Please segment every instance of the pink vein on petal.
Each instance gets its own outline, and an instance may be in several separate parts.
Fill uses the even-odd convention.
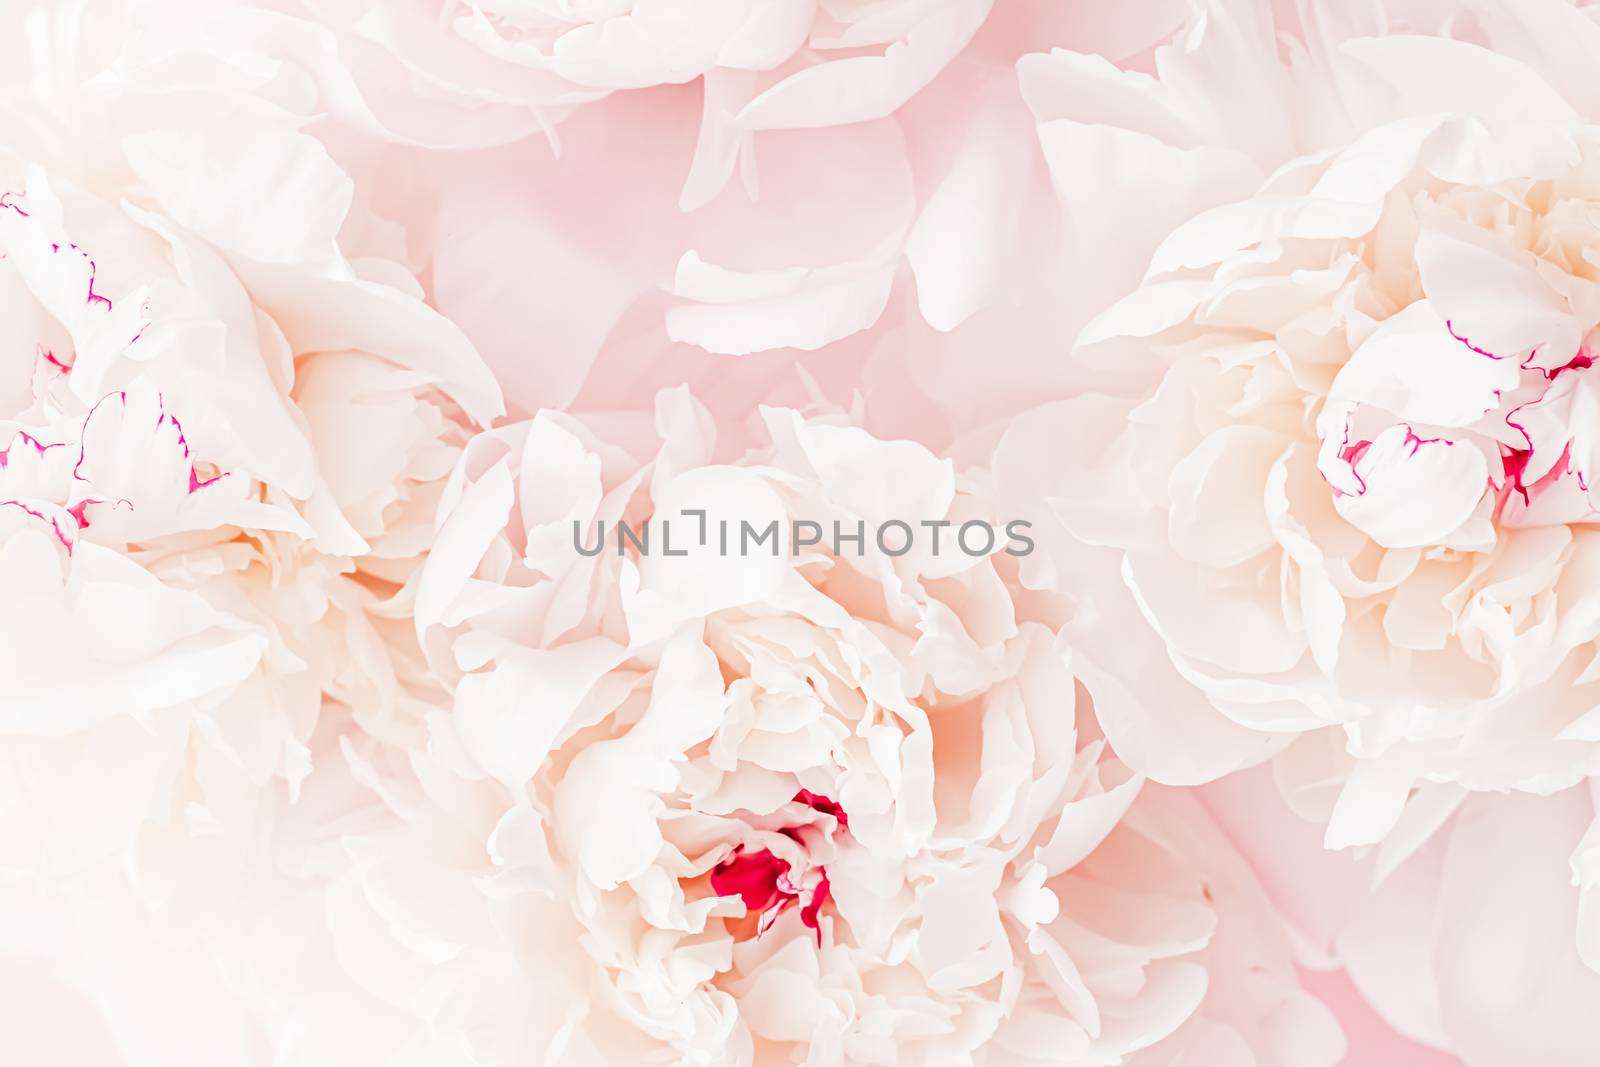
[[[101,405],[114,398],[126,406],[126,391],[117,391],[100,398],[84,418],[80,435],[79,457],[73,469],[73,477],[80,481],[88,481],[80,475],[81,466],[86,460],[86,441],[88,433],[88,427]],[[156,428],[158,432],[164,423],[170,422],[177,432],[179,445],[186,461],[190,460],[191,452],[180,421],[164,410],[164,399],[157,398],[163,409],[157,419]],[[189,461],[187,493],[193,494],[227,477],[226,471],[209,478],[201,479],[196,472],[193,463]],[[132,509],[131,501],[122,500],[118,503],[126,503]]]
[[[1537,357],[1539,349],[1536,345],[1519,365],[1519,369],[1536,371],[1551,382],[1565,371],[1586,369],[1594,365],[1594,359],[1580,347],[1579,351],[1566,363],[1550,370],[1532,366],[1533,360]],[[1476,346],[1466,336],[1456,332],[1452,320],[1446,319],[1445,324],[1447,330],[1454,339],[1476,354],[1497,361],[1503,360],[1503,357]]]
[[[1540,368],[1535,368],[1549,380],[1553,382],[1563,372],[1587,369],[1593,366],[1594,362],[1593,358],[1581,349],[1578,353],[1566,363],[1547,372]]]
[[[0,469],[4,469],[9,465],[11,450],[20,443],[31,447],[38,455],[43,456],[51,448],[65,447],[62,443],[45,444],[25,431],[19,430],[5,449],[0,450]]]
[[[89,269],[86,303],[93,305],[101,305],[108,311],[113,308],[113,301],[95,292],[95,282],[97,274],[97,266],[95,260],[76,244],[67,245],[72,251],[76,252],[88,263]],[[61,246],[56,243],[51,243],[51,249],[53,253],[59,253]]]
[[[52,350],[45,349],[41,346],[36,346],[37,352],[37,356],[58,369],[64,374],[70,374],[73,368],[71,364],[64,363],[56,357]]]
[[[1337,455],[1348,466],[1352,477],[1356,478],[1359,488],[1355,494],[1349,494],[1331,483],[1325,473],[1318,469],[1318,474],[1329,486],[1331,492],[1337,497],[1349,495],[1362,496],[1368,490],[1364,478],[1355,470],[1355,463],[1370,445],[1371,441],[1362,441],[1353,446],[1350,442],[1351,426],[1355,413],[1353,409],[1345,415],[1340,448]]]
[[[819,880],[812,893],[811,900],[802,906],[801,915],[802,924],[814,930],[818,947],[821,948],[821,930],[818,918],[822,905],[830,897],[831,885],[825,869],[820,873]]]
[[[170,421],[178,435],[178,441],[186,461],[190,461],[191,453],[181,423],[176,417],[166,413],[163,405],[163,411],[157,422],[158,431],[163,421]],[[225,471],[210,478],[202,480],[196,474],[193,463],[189,462],[189,479],[188,492],[192,494],[217,482],[227,475]]]
[[[1469,339],[1455,330],[1452,320],[1445,319],[1446,328],[1453,338],[1475,353],[1490,359],[1500,361],[1503,357],[1473,345]]]
[[[1442,444],[1446,446],[1452,446],[1457,442],[1441,437],[1423,438],[1416,434],[1410,425],[1406,425],[1406,444],[1411,446],[1410,455],[1415,456],[1421,446],[1431,444]]]
[[[65,509],[74,519],[81,530],[89,527],[91,523],[87,516],[86,510],[88,506],[106,502],[100,499],[87,498]]]
[[[817,811],[831,815],[836,819],[840,827],[847,830],[849,825],[848,815],[839,803],[824,795],[815,793],[806,789],[800,789],[794,797],[793,801],[805,804]]]
[[[0,507],[15,507],[30,516],[49,525],[58,540],[71,556],[73,550],[73,542],[65,533],[56,519],[48,516],[18,500],[0,500]]]

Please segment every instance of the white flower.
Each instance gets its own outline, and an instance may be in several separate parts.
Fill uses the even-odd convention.
[[[1599,548],[1587,484],[1596,420],[1587,336],[1600,317],[1587,249],[1597,143],[1564,78],[1571,73],[1548,33],[1600,36],[1590,19],[1563,5],[1484,6],[1484,25],[1501,52],[1444,36],[1312,36],[1308,52],[1284,70],[1259,27],[1223,15],[1168,52],[1170,71],[1200,77],[1201,98],[1066,54],[1037,58],[1024,75],[1078,81],[1101,94],[1102,107],[1144,93],[1172,131],[1224,121],[1199,103],[1223,98],[1222,72],[1249,66],[1251,78],[1283,86],[1266,128],[1285,128],[1288,112],[1346,111],[1325,127],[1332,147],[1286,158],[1251,197],[1210,207],[1177,227],[1155,251],[1145,284],[1092,322],[1078,340],[1081,359],[1118,365],[1139,383],[1127,401],[1072,401],[1075,430],[1099,456],[1097,474],[1064,487],[1059,510],[1069,530],[1118,552],[1093,608],[1072,631],[1102,678],[1090,685],[1113,744],[1131,763],[1166,781],[1199,781],[1265,757],[1299,734],[1332,726],[1344,735],[1343,798],[1332,812],[1331,845],[1379,841],[1430,784],[1552,792],[1600,769],[1587,715],[1596,695],[1588,673],[1600,631],[1587,574]],[[1131,674],[1136,639],[1172,665]],[[1200,748],[1170,744],[1158,725],[1178,719]],[[1530,27],[1545,35],[1526,64],[1511,56]],[[1171,150],[1198,167],[1205,149]],[[1152,142],[1153,119],[1126,137]]]
[[[1368,19],[1313,19],[1281,53],[1263,11],[1216,6],[1156,57],[1157,78],[1064,52],[1029,58],[1021,72],[1045,139],[1168,161],[1148,182],[1168,232],[1155,244],[1136,220],[1129,242],[1151,250],[1144,280],[1082,330],[1074,356],[1118,388],[1053,404],[1011,423],[997,468],[1015,500],[1032,494],[1047,553],[1023,581],[1079,593],[1067,632],[1110,745],[1131,767],[1163,783],[1203,783],[1265,759],[1294,811],[1323,824],[1329,848],[1375,845],[1378,877],[1401,877],[1438,838],[1471,840],[1485,809],[1474,793],[1558,794],[1600,774],[1596,665],[1600,660],[1594,443],[1599,426],[1592,331],[1600,322],[1592,207],[1600,192],[1600,145],[1586,57],[1600,39],[1591,11],[1557,3],[1481,3],[1469,24],[1414,16],[1409,35]],[[1435,993],[1473,1026],[1430,1027],[1427,1040],[1458,1052],[1485,1047],[1497,993],[1444,974]],[[1566,964],[1600,960],[1595,924],[1566,912],[1578,946],[1537,943],[1529,951]],[[1566,833],[1586,916],[1594,908],[1593,850]],[[1529,900],[1567,872],[1529,872]],[[1496,1016],[1501,1049],[1526,1024]],[[1499,974],[1487,955],[1453,967]],[[1471,941],[1476,933],[1443,931],[1440,947]]]
[[[842,418],[768,409],[769,447],[734,464],[716,464],[706,415],[682,390],[661,396],[654,434],[629,420],[579,420],[552,412],[478,436],[465,451],[417,590],[417,620],[434,661],[455,692],[453,713],[429,716],[429,744],[404,755],[357,742],[346,748],[393,818],[344,839],[354,865],[331,894],[329,922],[347,978],[385,1004],[385,1041],[444,1049],[474,1063],[1021,1063],[1156,1064],[1187,1057],[1215,1064],[1334,1064],[1343,1042],[1322,1007],[1298,990],[1286,943],[1251,876],[1193,800],[1159,790],[1145,794],[1076,711],[1068,650],[1018,597],[1005,538],[970,553],[951,541],[966,522],[1004,529],[973,481],[915,444],[874,439]],[[892,521],[952,523],[938,552],[927,539],[898,557],[877,549],[873,531]],[[783,530],[781,548],[721,549],[721,521]],[[617,522],[652,531],[650,552],[614,550]],[[825,545],[792,549],[794,521],[817,522]],[[833,545],[832,523],[866,529],[865,548]],[[605,522],[599,553],[582,553]]]
[[[244,51],[226,73],[209,72],[204,19],[162,24],[151,11],[66,6],[17,18],[14,29],[31,45],[28,87],[7,98],[0,128],[0,512],[0,578],[7,595],[0,631],[0,756],[7,780],[5,867],[47,879],[83,871],[114,855],[141,869],[187,860],[190,840],[250,828],[269,789],[296,788],[311,767],[307,744],[325,701],[343,702],[372,731],[391,730],[409,666],[391,602],[425,551],[438,492],[465,435],[463,410],[482,419],[498,413],[498,390],[462,335],[423,303],[412,277],[359,234],[366,220],[346,174],[275,98],[271,72]]]

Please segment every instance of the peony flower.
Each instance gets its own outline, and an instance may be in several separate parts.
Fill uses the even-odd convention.
[[[435,542],[416,587],[416,622],[432,663],[454,693],[452,711],[428,716],[429,744],[402,754],[356,740],[346,748],[391,814],[389,824],[345,838],[354,867],[329,898],[341,970],[387,1008],[386,1038],[409,1048],[449,1048],[475,1063],[931,1063],[1111,1063],[1332,1064],[1343,1054],[1336,1024],[1297,984],[1286,941],[1250,874],[1197,804],[1130,776],[1076,708],[1069,652],[1016,581],[1015,562],[1028,551],[985,500],[982,471],[963,474],[914,443],[872,438],[843,416],[765,409],[766,446],[732,463],[715,463],[712,421],[684,389],[661,395],[653,429],[631,417],[579,419],[551,411],[480,435],[468,445],[446,493]],[[902,551],[900,521],[928,536]],[[746,529],[775,535],[749,547]]]
[[[463,335],[424,304],[414,278],[389,257],[348,176],[301,124],[257,56],[241,51],[218,73],[206,19],[162,23],[157,9],[81,11],[71,6],[17,14],[16,30],[32,47],[0,120],[0,320],[8,344],[0,362],[0,575],[8,607],[0,627],[0,754],[8,799],[0,826],[8,872],[48,880],[80,876],[115,857],[137,872],[141,891],[160,896],[176,865],[244,852],[276,789],[294,792],[310,770],[309,740],[326,704],[377,733],[395,730],[415,660],[407,655],[395,599],[428,546],[432,513],[469,421],[498,413],[498,390]]]
[[[1088,326],[1077,340],[1080,359],[1118,365],[1134,383],[1124,398],[1069,401],[1072,436],[1094,451],[1096,474],[1057,493],[1067,530],[1116,554],[1115,572],[1072,632],[1084,642],[1102,719],[1118,753],[1162,780],[1200,781],[1266,757],[1299,735],[1334,729],[1344,748],[1332,765],[1305,747],[1286,761],[1348,782],[1331,814],[1331,845],[1377,842],[1403,818],[1439,818],[1462,789],[1556,791],[1600,768],[1586,718],[1594,699],[1586,672],[1596,652],[1588,525],[1598,515],[1589,493],[1589,332],[1600,319],[1586,251],[1595,146],[1554,37],[1600,33],[1586,16],[1564,5],[1486,5],[1479,19],[1488,46],[1447,36],[1344,36],[1315,25],[1289,65],[1281,67],[1264,28],[1226,14],[1156,57],[1169,82],[1227,68],[1282,88],[1251,151],[1263,157],[1270,130],[1286,156],[1252,195],[1211,205],[1178,225],[1154,252],[1145,282]],[[1226,91],[1218,79],[1183,107],[1172,85],[1067,54],[1030,58],[1022,73],[1041,95],[1075,85],[1095,88],[1108,106],[1140,92],[1154,110],[1124,137],[1143,143],[1165,138],[1174,157],[1204,168],[1209,150],[1176,147],[1221,117],[1200,107]],[[1304,128],[1328,142],[1290,143],[1290,111],[1338,116]],[[1164,745],[1159,730],[1179,717],[1200,748]],[[1132,658],[1159,650],[1162,664],[1130,686]],[[1142,631],[1143,651],[1122,643]]]
[[[1513,868],[1474,900],[1452,896],[1473,876],[1461,872],[1439,898],[1408,896],[1387,930],[1439,921],[1423,991],[1448,1014],[1389,1008],[1405,968],[1373,941],[1340,948],[1359,984],[1405,1033],[1484,1065],[1527,1054],[1527,1015],[1506,1010],[1503,980],[1600,960],[1593,921],[1594,850],[1569,823],[1589,806],[1569,801],[1600,769],[1595,720],[1597,498],[1593,494],[1595,270],[1596,129],[1584,58],[1600,37],[1589,11],[1563,4],[1477,4],[1470,19],[1441,22],[1411,11],[1404,26],[1311,18],[1284,44],[1261,12],[1218,5],[1154,57],[1155,77],[1066,52],[1030,57],[1019,69],[1046,141],[1070,138],[1169,162],[1150,182],[1175,213],[1140,282],[1081,331],[1073,355],[1116,387],[1047,405],[1007,426],[996,467],[1010,500],[1032,499],[1045,550],[1023,583],[1076,590],[1075,613],[1065,630],[1111,748],[1134,769],[1165,783],[1202,783],[1266,760],[1292,810],[1324,826],[1328,847],[1373,846],[1372,878],[1410,880],[1442,849],[1461,854],[1516,836],[1490,809],[1561,821],[1540,829],[1536,870],[1515,851],[1481,852],[1458,871]],[[1512,947],[1475,924],[1495,924],[1496,909],[1542,911]],[[1565,848],[1572,868],[1547,861]]]

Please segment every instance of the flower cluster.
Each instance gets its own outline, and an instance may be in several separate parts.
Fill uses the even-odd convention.
[[[1035,2],[1031,0],[8,0],[0,48],[0,868],[0,982],[31,958],[86,995],[116,1051],[6,1048],[6,1057],[105,1064],[811,1067],[1282,1067],[1584,1065],[1600,1033],[1600,366],[1600,7],[1561,0]]]

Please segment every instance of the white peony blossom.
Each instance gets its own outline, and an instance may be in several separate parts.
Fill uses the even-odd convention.
[[[353,754],[392,814],[392,826],[345,841],[354,865],[330,898],[330,922],[348,978],[385,1003],[392,1041],[435,1043],[477,1063],[1156,1064],[1189,1057],[1216,1064],[1333,1064],[1343,1043],[1321,1005],[1298,990],[1287,942],[1249,873],[1192,799],[1141,789],[1076,710],[1069,652],[1014,585],[1015,559],[999,547],[970,556],[948,542],[891,558],[873,546],[720,552],[719,521],[844,523],[997,521],[975,482],[915,444],[874,439],[839,417],[766,410],[771,446],[732,465],[716,463],[707,415],[681,390],[660,397],[654,434],[629,420],[580,420],[549,411],[473,440],[447,493],[437,539],[417,586],[417,625],[455,696],[452,713],[430,715],[426,752]],[[583,553],[600,521],[637,530],[665,520],[682,556],[665,554],[659,524],[649,551]]]
[[[406,677],[416,672],[395,598],[427,547],[435,504],[468,422],[498,413],[498,389],[460,332],[427,307],[406,268],[386,257],[347,176],[289,106],[305,102],[275,82],[271,64],[242,52],[221,70],[207,20],[140,23],[156,10],[65,5],[17,17],[12,29],[29,46],[0,113],[0,467],[0,583],[7,607],[0,625],[0,754],[7,799],[0,827],[7,872],[48,879],[80,875],[113,856],[139,873],[149,894],[207,838],[247,851],[249,833],[280,788],[293,793],[312,767],[308,742],[326,703],[378,733],[399,729]]]
[[[1485,3],[1467,20],[1431,20],[1425,11],[1357,16],[1310,9],[1298,40],[1276,41],[1264,10],[1216,6],[1155,58],[1157,77],[1113,69],[1092,57],[1062,52],[1028,58],[1020,70],[1046,139],[1109,145],[1170,161],[1158,177],[1182,215],[1153,249],[1143,283],[1092,321],[1077,339],[1075,358],[1122,376],[1123,392],[1070,399],[1011,425],[1012,449],[1050,450],[1073,466],[1048,491],[1057,567],[1081,580],[1079,610],[1068,629],[1109,741],[1128,764],[1162,782],[1199,783],[1268,758],[1295,810],[1326,823],[1329,847],[1380,844],[1378,870],[1391,873],[1475,791],[1553,794],[1600,773],[1596,670],[1600,652],[1595,436],[1600,430],[1593,348],[1600,312],[1593,206],[1600,195],[1600,144],[1587,58],[1600,33],[1590,11],[1559,3]],[[1580,928],[1586,958],[1600,958],[1589,922]],[[1250,122],[1235,104],[1248,83]]]

